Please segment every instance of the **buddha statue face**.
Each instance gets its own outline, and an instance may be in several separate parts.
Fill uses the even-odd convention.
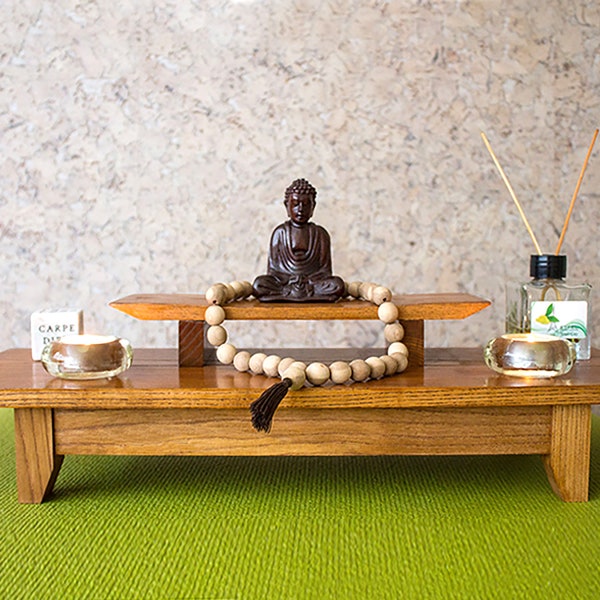
[[[295,180],[286,190],[284,201],[289,217],[295,225],[302,225],[308,223],[314,211],[316,203],[316,190],[309,182],[304,179]]]
[[[313,214],[316,203],[314,197],[306,193],[297,193],[293,192],[285,201],[285,203],[289,218],[291,219],[294,224],[301,225],[309,222]]]

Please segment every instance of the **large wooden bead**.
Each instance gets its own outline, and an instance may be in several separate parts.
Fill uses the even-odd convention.
[[[211,326],[216,325],[220,325],[225,319],[226,313],[222,306],[214,304],[207,307],[204,318],[206,323]]]
[[[295,359],[291,357],[283,357],[278,366],[278,373],[280,377],[282,376],[284,371],[288,369],[295,361]]]
[[[235,291],[231,283],[227,283],[229,284],[223,284],[226,292],[226,302],[229,302],[235,299]]]
[[[312,384],[316,386],[322,385],[324,383],[329,379],[330,375],[330,371],[328,366],[323,363],[319,362],[313,362],[308,365],[306,369],[306,377],[308,381]]]
[[[405,354],[397,352],[390,355],[397,363],[398,365],[396,372],[399,373],[403,372],[408,366],[408,358]]]
[[[244,286],[242,282],[240,281],[231,281],[229,284],[233,290],[234,295],[234,299],[238,299],[242,297],[244,292]]]
[[[350,380],[352,374],[352,370],[348,363],[343,361],[335,361],[329,366],[330,372],[330,376],[333,383],[338,384],[343,384]]]
[[[205,297],[208,303],[213,304],[218,304],[220,305],[225,303],[227,298],[226,289],[224,284],[218,283],[209,287],[205,294]]]
[[[207,339],[209,343],[215,346],[219,346],[227,341],[228,334],[224,327],[220,325],[209,326],[206,333]]]
[[[395,374],[398,368],[398,364],[395,359],[388,355],[383,355],[379,357],[385,364],[385,371],[384,376],[390,376]]]
[[[249,367],[249,361],[251,354],[247,351],[239,351],[235,356],[233,360],[233,364],[236,369],[241,372],[248,371]]]
[[[382,322],[387,323],[392,323],[398,319],[399,312],[397,307],[394,303],[390,302],[384,302],[379,306],[378,311],[378,317]]]
[[[266,376],[271,377],[276,377],[279,375],[278,370],[278,366],[281,361],[281,357],[277,355],[268,355],[264,360],[262,366],[263,371]]]
[[[252,355],[249,360],[249,368],[251,372],[258,375],[263,373],[263,363],[267,356],[265,353],[259,352]]]
[[[391,290],[383,286],[377,286],[373,289],[371,301],[375,304],[380,305],[384,303],[384,302],[388,302],[392,300],[392,295]]]
[[[237,353],[237,350],[232,344],[226,343],[219,346],[216,351],[217,359],[223,364],[228,365],[232,363]]]
[[[248,281],[244,280],[242,282],[244,290],[244,296],[242,297],[246,298],[250,297],[252,295],[253,291],[252,283]]]
[[[295,360],[290,364],[290,367],[296,367],[301,369],[305,371],[307,367],[306,363],[305,363],[301,361]]]
[[[366,359],[365,361],[371,369],[370,377],[373,379],[378,379],[384,376],[386,369],[386,365],[379,357],[371,356]]]
[[[300,389],[304,384],[306,380],[306,375],[304,370],[298,367],[292,366],[285,370],[282,376],[282,379],[289,378],[292,382],[290,389],[293,391]]]
[[[361,298],[366,300],[371,301],[372,293],[373,289],[377,286],[370,282],[361,282],[359,286],[359,293]]]
[[[404,338],[405,332],[404,328],[402,324],[398,322],[394,322],[385,325],[384,330],[384,335],[386,342],[391,343],[400,341]]]
[[[361,283],[360,281],[353,281],[355,282],[350,282],[348,285],[348,295],[349,295],[355,298],[358,298],[360,294],[359,289],[359,287]]]
[[[364,381],[370,377],[371,369],[364,359],[356,359],[351,361],[349,365],[351,369],[352,373],[352,379],[357,382],[361,382]]]
[[[387,352],[390,355],[397,353],[401,353],[408,357],[409,353],[407,346],[401,342],[394,342],[389,345]]]

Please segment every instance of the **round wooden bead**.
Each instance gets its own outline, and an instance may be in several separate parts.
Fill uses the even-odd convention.
[[[225,319],[226,314],[224,309],[220,305],[214,304],[206,308],[205,314],[205,322],[209,325],[220,325]]]
[[[219,346],[227,341],[228,334],[224,327],[220,325],[209,326],[206,333],[207,341],[214,346]]]
[[[398,342],[403,339],[405,332],[404,328],[402,324],[398,322],[393,322],[385,325],[384,332],[385,341],[389,343]]]
[[[322,385],[324,383],[329,379],[330,375],[330,371],[328,366],[323,363],[319,362],[313,362],[308,365],[306,369],[306,377],[308,381],[312,384],[316,386]]]
[[[351,297],[358,298],[359,296],[359,287],[361,283],[360,281],[355,281],[348,284],[348,295],[353,296]]]
[[[378,311],[378,317],[382,322],[387,323],[392,323],[398,319],[399,312],[397,306],[391,302],[384,302],[379,306]]]
[[[400,342],[393,342],[393,343],[389,345],[387,352],[390,355],[396,353],[401,353],[408,357],[409,353],[407,346],[404,343]]]
[[[292,365],[295,361],[295,359],[291,357],[284,357],[280,362],[278,366],[278,373],[280,377],[282,376],[284,371]]]
[[[385,364],[385,371],[384,376],[389,376],[393,375],[397,372],[398,364],[396,360],[392,357],[388,355],[383,355],[379,357]]]
[[[237,349],[233,345],[228,343],[224,343],[218,347],[216,352],[217,358],[222,364],[228,365],[232,363],[237,352]]]
[[[304,371],[306,371],[307,366],[305,362],[295,360],[288,366],[292,367],[296,367],[301,369]]]
[[[240,281],[232,281],[228,284],[232,289],[233,290],[234,298],[237,299],[241,298],[244,292],[244,286],[242,282]]]
[[[371,356],[366,359],[365,361],[371,369],[370,377],[373,379],[378,379],[384,376],[386,369],[386,365],[379,357]]]
[[[226,292],[226,302],[229,302],[235,299],[235,291],[233,287],[230,283],[226,284],[223,284]]]
[[[347,382],[352,376],[352,370],[348,363],[343,361],[335,361],[329,366],[330,374],[331,379],[333,383],[338,384],[343,384]]]
[[[349,363],[352,373],[352,379],[357,382],[361,382],[364,381],[370,377],[371,369],[369,365],[365,360],[361,359],[355,359]]]
[[[252,295],[253,291],[253,289],[252,284],[248,281],[244,280],[242,283],[244,288],[244,296],[242,297],[246,298]]]
[[[224,284],[218,283],[209,287],[205,294],[205,297],[208,303],[213,304],[218,304],[220,305],[226,303],[226,290]]]
[[[398,365],[396,372],[400,373],[407,369],[408,363],[408,358],[405,354],[397,352],[390,355],[397,363]]]
[[[360,297],[371,302],[372,292],[375,286],[372,282],[362,282],[359,286],[359,291]]]
[[[371,301],[377,305],[381,305],[382,303],[391,301],[392,297],[391,290],[383,286],[377,286],[373,289]]]
[[[297,367],[292,366],[285,370],[282,376],[282,379],[288,378],[292,380],[292,384],[290,388],[293,391],[300,389],[304,384],[306,380],[306,375],[304,370]]]
[[[281,357],[277,355],[268,355],[264,360],[262,364],[262,368],[265,375],[269,377],[276,377],[279,375],[278,370],[278,366],[281,361]]]
[[[252,355],[249,360],[249,368],[252,373],[257,374],[263,374],[263,363],[267,355],[264,353],[260,352]]]
[[[249,361],[251,354],[247,351],[239,351],[235,356],[233,360],[233,364],[236,369],[241,372],[248,371],[249,367]]]

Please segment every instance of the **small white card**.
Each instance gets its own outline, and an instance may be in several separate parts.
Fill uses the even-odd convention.
[[[531,332],[545,334],[568,339],[584,339],[588,336],[587,323],[588,306],[586,301],[536,301],[531,303]]]
[[[32,359],[39,362],[43,348],[49,343],[67,335],[75,335],[83,333],[83,311],[79,309],[67,309],[57,310],[50,309],[33,312],[31,316],[31,341]]]

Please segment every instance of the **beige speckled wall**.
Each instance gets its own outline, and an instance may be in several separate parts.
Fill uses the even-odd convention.
[[[479,136],[484,129],[507,172],[545,251],[553,252],[594,129],[600,125],[600,4],[595,0],[350,1],[332,0],[124,0],[120,2],[22,0],[0,4],[0,266],[1,348],[29,345],[29,315],[40,307],[83,307],[87,329],[128,336],[136,346],[175,345],[176,328],[170,323],[139,322],[106,306],[111,299],[137,292],[202,292],[214,281],[252,278],[265,270],[269,232],[286,217],[281,200],[285,187],[296,177],[307,177],[319,190],[315,221],[325,226],[332,236],[334,269],[342,278],[381,282],[397,292],[469,292],[493,300],[493,307],[465,321],[436,323],[427,327],[427,345],[479,345],[503,329],[505,278],[528,276],[528,255],[535,250]],[[569,257],[570,275],[600,288],[600,143],[588,168],[564,247]],[[237,330],[237,344],[292,345],[313,343],[316,334],[328,345],[374,344],[381,338],[377,323],[294,323],[275,329],[270,325]],[[594,322],[599,333],[600,297]]]

